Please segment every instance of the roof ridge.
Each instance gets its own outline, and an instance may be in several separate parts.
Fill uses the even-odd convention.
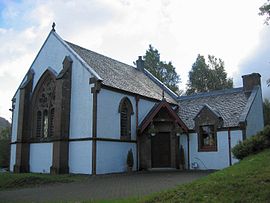
[[[237,88],[233,88],[220,90],[216,90],[208,92],[194,93],[196,94],[185,96],[180,96],[178,97],[178,101],[181,100],[194,99],[204,97],[208,97],[222,95],[236,93],[241,92],[243,91],[243,87],[239,87]]]
[[[148,77],[154,82],[164,91],[166,91],[166,93],[170,95],[175,101],[177,101],[178,95],[175,93],[170,89],[165,85],[167,84],[165,84],[152,74],[149,70],[145,69],[144,68],[144,72],[147,77]]]

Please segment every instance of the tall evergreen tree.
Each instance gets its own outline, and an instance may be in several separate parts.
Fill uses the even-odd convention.
[[[259,15],[264,16],[266,16],[265,23],[265,24],[269,25],[270,17],[270,0],[266,0],[268,1],[264,3],[259,9],[260,10]]]
[[[270,0],[266,0],[268,1],[264,3],[259,9],[260,10],[259,15],[264,16],[266,16],[265,23],[267,25],[269,25],[270,17]],[[270,87],[270,77],[267,81],[267,86]]]
[[[151,45],[149,45],[149,47],[144,56],[143,56],[145,68],[152,74],[162,82],[169,88],[176,93],[179,93],[178,83],[180,82],[180,77],[176,72],[175,68],[172,63],[172,62],[161,61],[160,58],[160,54],[157,49],[156,49]]]
[[[211,78],[209,84],[209,89],[212,90],[219,90],[233,87],[233,81],[231,78],[227,78],[227,74],[224,67],[225,66],[224,61],[219,58],[216,58],[216,57],[212,55],[208,55],[208,64],[210,71],[210,76]]]
[[[189,80],[187,86],[187,90],[186,94],[189,95],[195,93],[202,92],[206,92],[214,90],[219,90],[233,87],[233,83],[232,79],[228,78],[227,79],[227,74],[224,67],[224,61],[215,57],[216,56],[208,55],[208,63],[206,63],[204,56],[203,56],[199,54],[189,73]]]
[[[264,125],[267,126],[265,125],[270,125],[270,103],[269,99],[264,99],[263,106],[264,121]]]

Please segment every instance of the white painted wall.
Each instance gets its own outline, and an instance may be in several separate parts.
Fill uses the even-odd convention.
[[[218,141],[217,145],[218,151],[214,152],[198,152],[198,142],[197,133],[194,133],[190,134],[190,166],[192,170],[192,163],[196,162],[198,165],[200,170],[215,169],[222,169],[229,166],[229,157],[228,152],[229,148],[228,141],[228,132],[226,131],[221,131],[217,133],[217,141]]]
[[[124,97],[128,97],[132,104],[134,114],[131,115],[131,139],[136,141],[136,103],[135,96],[132,96],[102,88],[98,94],[97,117],[97,137],[104,138],[120,139],[120,119],[119,106],[120,102]],[[132,148],[134,160],[134,169],[135,171],[137,162],[136,159],[136,143],[113,142],[103,141],[97,141],[97,174],[112,173],[118,172],[122,172],[126,171],[126,160],[127,154],[129,149]],[[138,104],[139,108],[139,112],[138,117],[140,123],[156,103],[142,99],[140,99]]]
[[[258,132],[263,129],[264,125],[263,114],[263,104],[262,97],[261,88],[259,88],[250,110],[247,117],[246,122],[247,120],[246,135],[248,137],[249,137],[256,134]]]
[[[70,56],[73,61],[71,96],[70,133],[70,138],[75,138],[90,137],[92,130],[92,100],[91,87],[89,84],[89,79],[91,76],[90,72],[85,69],[82,65],[80,61],[64,46],[54,34],[51,34],[44,45],[35,61],[34,62],[31,67],[35,71],[33,86],[33,90],[42,75],[47,69],[49,67],[58,74],[59,74],[63,67],[62,63],[65,57],[66,56]]]
[[[50,167],[52,166],[52,162],[53,144],[51,143],[37,143],[33,144],[30,144],[30,156],[29,160],[30,172],[43,173],[50,173]]]
[[[231,131],[231,148],[232,148],[241,141],[243,140],[242,130],[241,132],[241,130],[234,130],[236,131]],[[234,158],[233,154],[231,153],[232,160],[232,164],[236,163],[240,160]]]
[[[92,114],[93,100],[93,96],[91,93],[91,88],[94,85],[89,85],[89,79],[91,75],[85,68],[79,67],[82,65],[73,61],[72,81],[71,98],[70,126],[70,138],[83,138],[92,136]]]
[[[11,144],[10,151],[10,164],[9,169],[12,173],[13,172],[14,166],[16,162],[16,144]]]
[[[131,136],[132,140],[136,140],[136,105],[135,96],[131,96],[121,93],[112,91],[105,89],[101,89],[98,95],[97,116],[97,136],[100,137],[107,138],[120,139],[120,120],[119,105],[122,98],[127,97],[129,98],[132,104],[134,114],[131,115]],[[143,119],[155,104],[154,102],[143,100],[145,99],[140,99],[139,104],[139,122],[143,120]]]
[[[60,42],[54,35],[55,34],[50,34],[42,49],[40,50],[39,54],[33,63],[31,67],[31,69],[35,72],[33,84],[33,89],[34,89],[39,80],[39,79],[42,75],[47,69],[49,67],[53,70],[58,74],[61,71],[62,67],[62,63],[66,55],[71,55],[71,54],[67,48],[63,46]]]
[[[127,96],[130,100],[133,108],[134,114],[131,115],[131,137],[134,141],[136,138],[136,118],[135,114],[136,108],[135,97],[133,96],[129,96],[116,92],[104,89],[101,89],[101,90],[98,95],[97,114],[97,137],[120,139],[120,114],[118,110],[119,108],[119,104],[122,98]]]
[[[59,74],[63,67],[62,63],[65,57],[66,56],[70,56],[73,61],[72,81],[71,94],[71,101],[70,124],[70,138],[78,138],[91,137],[92,133],[92,102],[91,85],[89,85],[89,79],[91,76],[90,72],[84,68],[82,64],[70,51],[67,47],[63,45],[59,39],[52,32],[47,39],[35,60],[31,66],[31,69],[35,72],[33,84],[33,91],[43,73],[49,68],[57,74]],[[19,103],[19,89],[16,94],[16,104],[13,119],[13,123],[12,142],[16,141],[17,137],[17,130]],[[43,171],[43,166],[45,163],[39,167],[37,165],[40,161],[40,159],[36,159],[37,155],[31,154],[31,158],[32,170],[36,172]],[[36,149],[35,145],[31,145],[33,149],[37,153],[41,153],[41,157],[42,156],[49,152],[43,151],[48,149],[43,145],[39,150]],[[73,155],[71,151],[71,156],[78,156],[76,153]],[[47,172],[47,164],[44,170]]]
[[[155,102],[147,100],[141,99],[140,98],[138,105],[139,103],[138,107],[139,109],[138,118],[139,124],[141,123],[153,107],[155,104]]]
[[[18,90],[14,98],[16,99],[15,106],[13,113],[12,128],[12,133],[11,142],[15,142],[17,139],[18,122],[18,114],[19,110],[20,96],[20,90]]]
[[[137,161],[136,156],[136,144],[134,143],[115,142],[99,141],[98,141],[97,144],[97,163],[96,161],[97,167],[97,174],[113,173],[120,172],[125,172],[127,169],[126,161],[127,157],[127,153],[131,148],[133,153],[134,163],[133,170],[136,170],[136,165]]]
[[[87,174],[91,174],[92,172],[92,141],[75,141],[69,143],[69,171],[70,173]]]
[[[72,81],[71,96],[71,112],[70,119],[71,117],[70,130],[70,137],[75,138],[90,137],[92,130],[92,102],[91,85],[89,85],[89,79],[91,75],[82,65],[80,61],[62,44],[56,36],[52,32],[48,38],[32,65],[31,68],[35,72],[33,84],[33,91],[43,73],[49,68],[57,74],[59,74],[63,67],[62,63],[65,57],[66,56],[70,56],[73,61]],[[16,94],[16,103],[13,120],[13,126],[12,141],[16,141],[18,116],[19,89]]]
[[[198,152],[198,147],[197,134],[195,133],[190,134],[190,168],[192,169],[191,163],[193,162],[197,162],[201,168],[198,168],[202,170],[207,169],[203,166],[205,165],[208,169],[221,169],[229,166],[229,161],[228,152],[229,148],[228,143],[228,133],[227,131],[223,131],[218,133],[218,152]],[[241,141],[242,141],[242,131],[240,130],[235,130],[231,131],[231,148],[232,148]],[[187,167],[188,169],[188,155],[187,136],[184,134],[180,136],[180,145],[183,145],[185,156],[186,169]],[[234,158],[232,153],[231,152],[232,164],[233,164],[238,162],[239,160]],[[203,161],[204,165],[202,163]]]

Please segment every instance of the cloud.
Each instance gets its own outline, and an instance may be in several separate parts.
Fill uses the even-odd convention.
[[[8,110],[11,104],[11,100],[15,92],[38,52],[50,30],[52,22],[55,21],[60,24],[59,31],[68,34],[64,36],[73,39],[73,38],[90,39],[94,36],[96,36],[93,43],[94,45],[99,36],[96,28],[103,26],[112,19],[112,8],[104,5],[104,1],[80,1],[39,1],[23,0],[21,1],[5,1],[1,3],[0,28],[0,42],[1,46],[0,53],[0,102],[0,115],[10,119],[11,114]]]
[[[12,89],[16,90],[16,83],[13,82],[17,79],[16,78],[7,72],[5,72],[0,75],[0,82],[1,80],[0,87],[0,98],[1,103],[0,108],[0,112],[3,114],[0,116],[4,115],[7,120],[11,121],[11,112],[10,114],[9,109],[11,106],[11,100],[15,92],[9,91]]]
[[[270,33],[270,27],[264,27],[266,28],[262,30],[260,34],[260,40],[258,44],[254,49],[240,64],[240,68],[239,72],[241,75],[248,74],[253,72],[257,72],[261,74],[261,82],[263,94],[263,97],[268,98],[270,99],[270,87],[267,87],[266,82],[266,80],[270,78],[270,59],[269,55],[270,51],[270,37],[269,39]],[[239,83],[239,80],[236,82]]]
[[[16,1],[0,0],[0,41],[1,45],[0,54],[0,78],[7,77],[13,78],[4,82],[8,85],[2,88],[7,88],[10,93],[5,93],[0,89],[0,116],[10,117],[9,109],[10,100],[30,66],[51,28],[52,22],[56,22],[56,32],[66,40],[132,65],[139,55],[143,55],[149,44],[151,44],[160,51],[162,60],[171,61],[180,75],[182,81],[181,88],[184,89],[190,69],[198,54],[211,54],[221,58],[225,61],[226,69],[230,77],[239,70],[239,63],[252,49],[259,41],[258,31],[263,25],[263,19],[257,15],[260,2],[240,0],[236,2],[232,0],[216,1],[211,0],[199,1],[157,0],[76,0],[22,0]],[[246,72],[250,72],[249,68],[245,68]]]

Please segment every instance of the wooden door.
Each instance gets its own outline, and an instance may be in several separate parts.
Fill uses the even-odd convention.
[[[151,156],[152,162],[152,168],[158,168],[167,167],[171,167],[171,159],[170,140],[170,133],[157,133],[155,136],[151,137],[151,144],[152,158]]]

